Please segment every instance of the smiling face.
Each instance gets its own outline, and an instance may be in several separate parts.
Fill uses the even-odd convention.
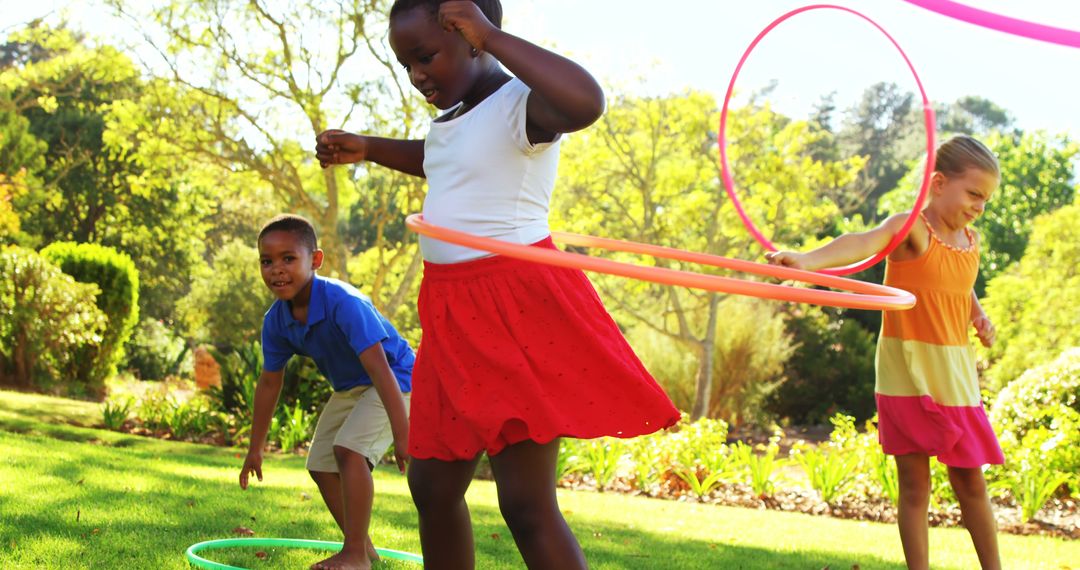
[[[480,77],[480,68],[471,52],[471,46],[456,32],[448,32],[438,24],[433,14],[426,7],[419,7],[396,14],[391,20],[389,42],[398,60],[408,73],[411,82],[421,93],[427,102],[443,110],[449,109],[464,99]]]
[[[258,242],[260,260],[261,274],[264,282],[274,295],[282,301],[299,301],[305,304],[310,292],[310,286],[316,270],[322,265],[323,254],[321,250],[312,251],[300,238],[296,233],[289,231],[277,230],[266,232]]]
[[[969,167],[958,175],[946,175],[939,172],[934,174],[933,185],[934,198],[933,205],[944,221],[953,227],[960,228],[972,223],[982,215],[988,203],[999,184],[998,174],[975,167]]]

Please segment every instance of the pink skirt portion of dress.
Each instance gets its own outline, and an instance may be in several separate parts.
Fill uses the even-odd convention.
[[[982,406],[943,406],[936,403],[928,396],[889,396],[877,394],[879,440],[885,453],[892,455],[923,454],[937,457],[940,462],[951,467],[974,468],[989,464],[1004,464],[1004,455]]]
[[[651,433],[675,424],[681,415],[632,351],[583,272],[498,256],[454,264],[426,264],[419,299],[419,315],[423,333],[414,369],[410,424],[410,455],[420,459],[469,460],[484,452],[495,455],[509,445],[529,440],[543,444],[560,437],[593,438],[602,436],[631,437]],[[549,238],[533,246],[555,248]]]

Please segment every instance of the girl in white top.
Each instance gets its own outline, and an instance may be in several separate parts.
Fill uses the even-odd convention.
[[[425,268],[418,305],[423,333],[414,369],[409,441],[409,485],[419,512],[421,541],[427,568],[471,568],[474,564],[471,524],[464,496],[481,454],[488,453],[498,488],[500,508],[526,564],[532,568],[586,568],[584,555],[556,505],[556,466],[560,437],[637,436],[674,425],[680,414],[633,353],[582,272],[512,259],[421,237]],[[366,160],[428,179],[429,190],[422,213],[430,223],[505,241],[553,249],[547,219],[557,169],[559,134],[586,128],[603,113],[604,95],[590,74],[575,63],[500,30],[501,7],[498,1],[396,0],[390,12],[390,46],[427,102],[447,112],[433,121],[426,140],[393,140],[329,130],[318,136],[317,157],[324,166]]]

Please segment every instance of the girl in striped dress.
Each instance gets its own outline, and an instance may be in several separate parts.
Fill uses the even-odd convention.
[[[885,312],[877,348],[875,389],[879,420],[879,440],[885,452],[895,456],[899,482],[898,525],[908,568],[929,568],[927,512],[930,494],[930,455],[948,467],[949,477],[983,568],[1000,568],[995,523],[981,466],[1005,461],[981,403],[974,354],[968,340],[968,327],[972,325],[983,346],[992,345],[995,331],[972,290],[978,273],[979,236],[968,226],[981,215],[1000,181],[997,159],[983,144],[968,136],[955,136],[938,148],[929,203],[905,240],[887,258],[884,284],[913,292],[918,302],[911,310]],[[883,248],[903,225],[907,214],[893,215],[874,230],[844,235],[820,248],[806,253],[778,252],[766,256],[774,264],[811,270],[849,264],[866,258]]]

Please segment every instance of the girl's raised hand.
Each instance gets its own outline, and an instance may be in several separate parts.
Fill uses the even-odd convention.
[[[462,1],[450,1],[440,4],[438,19],[440,24],[448,31],[457,31],[475,50],[484,50],[486,41],[489,35],[497,29],[487,18],[475,3],[468,0]]]
[[[317,158],[323,168],[339,164],[347,164],[360,162],[366,160],[367,148],[367,142],[365,137],[337,129],[329,129],[317,135],[316,154]]]

